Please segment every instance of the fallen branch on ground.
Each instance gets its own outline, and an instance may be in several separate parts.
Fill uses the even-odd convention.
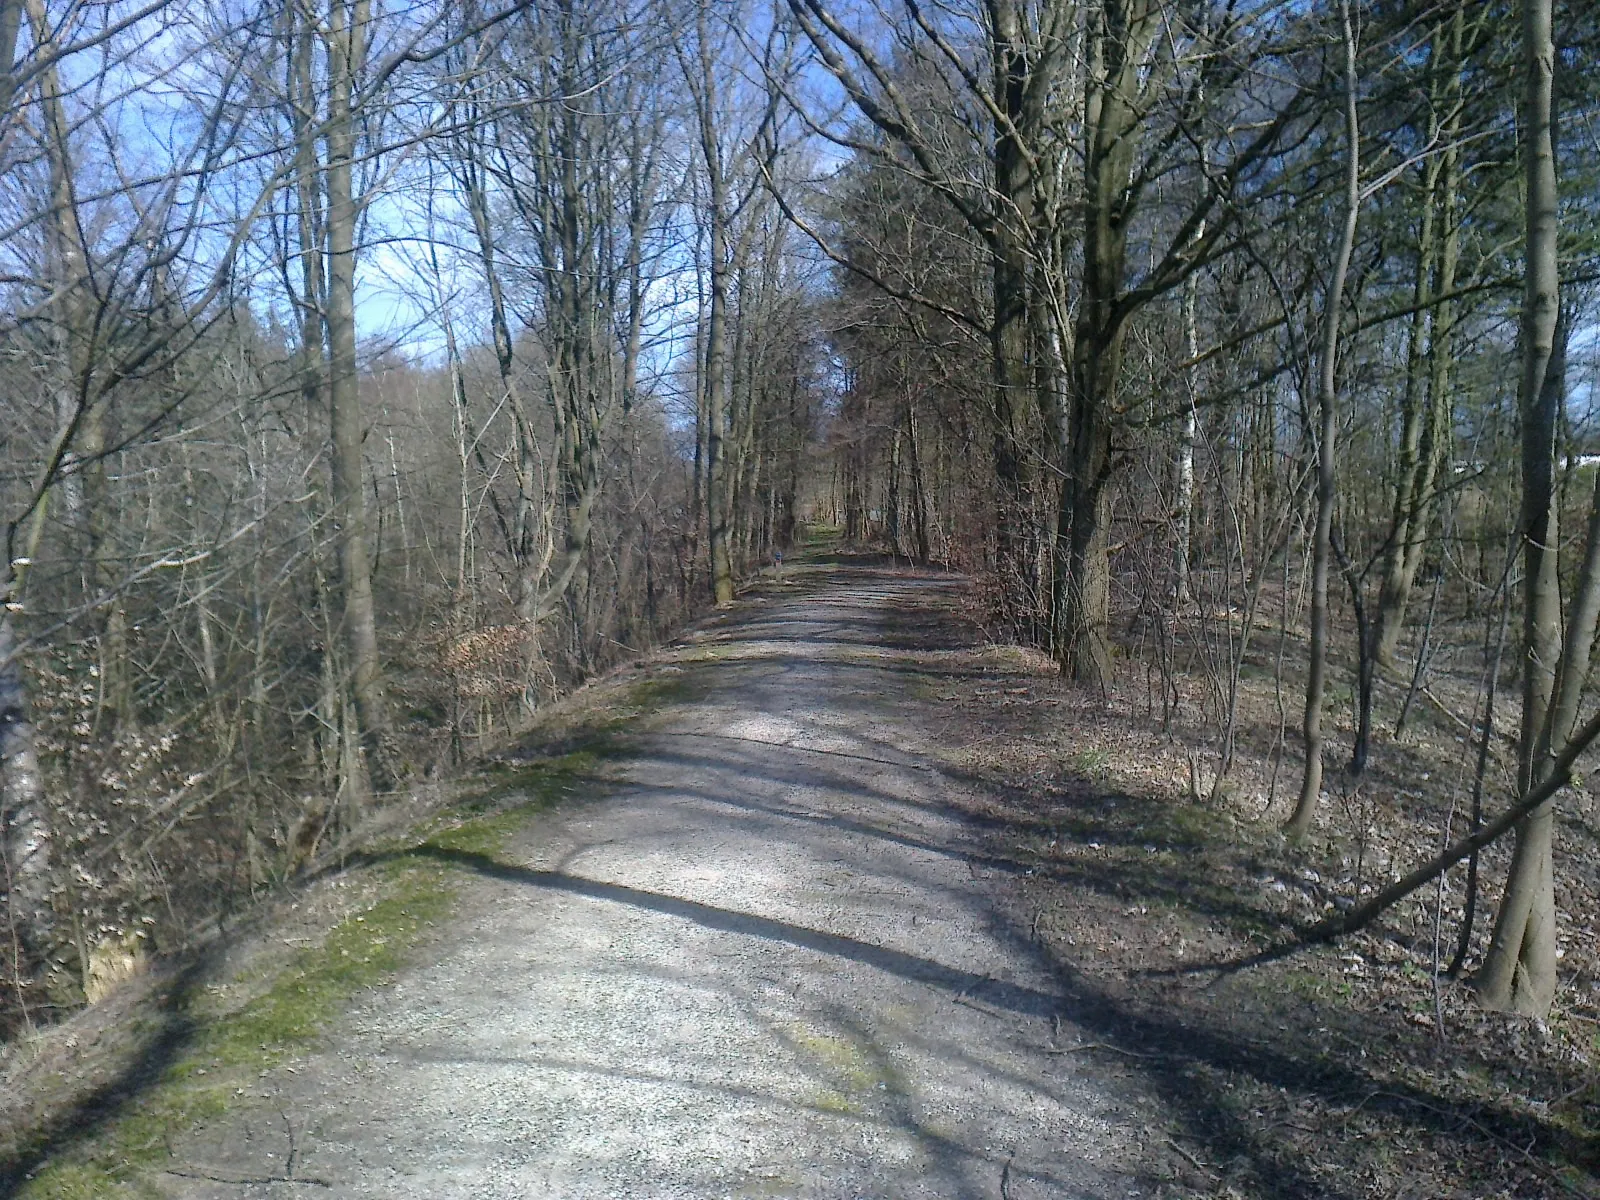
[[[1561,753],[1554,758],[1541,782],[1494,820],[1475,833],[1457,841],[1430,860],[1346,912],[1330,916],[1309,927],[1293,939],[1240,958],[1219,963],[1197,964],[1151,973],[1155,974],[1192,974],[1215,972],[1220,976],[1285,958],[1306,949],[1323,945],[1361,930],[1394,904],[1429,883],[1463,859],[1494,842],[1571,782],[1574,764],[1579,756],[1600,736],[1600,713],[1596,713],[1569,741]]]

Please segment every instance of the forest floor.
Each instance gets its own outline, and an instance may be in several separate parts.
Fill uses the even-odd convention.
[[[1021,881],[1019,913],[1066,981],[1070,1012],[1090,1040],[1081,1053],[1098,1055],[1164,1102],[1197,1195],[1405,1199],[1600,1196],[1600,809],[1590,784],[1561,794],[1556,868],[1560,986],[1547,1022],[1482,1010],[1471,991],[1471,974],[1485,953],[1510,851],[1509,838],[1485,851],[1463,971],[1447,974],[1467,907],[1465,866],[1399,904],[1368,929],[1331,946],[1233,974],[1202,969],[1290,939],[1320,917],[1374,891],[1466,831],[1477,739],[1465,737],[1483,675],[1470,618],[1463,618],[1396,736],[1409,680],[1385,677],[1379,683],[1371,764],[1357,782],[1342,770],[1354,722],[1343,662],[1329,687],[1327,786],[1314,835],[1293,846],[1280,835],[1299,785],[1298,711],[1304,683],[1280,665],[1305,659],[1292,634],[1283,648],[1272,622],[1257,628],[1238,678],[1235,762],[1218,785],[1214,749],[1225,710],[1226,678],[1207,666],[1239,648],[1238,613],[1188,611],[1170,637],[1169,675],[1163,682],[1149,629],[1143,656],[1124,644],[1116,686],[1095,696],[1065,685],[1046,656],[1015,646],[973,651],[942,690],[961,807],[986,826]],[[1516,741],[1503,730],[1517,690],[1503,680],[1497,732],[1490,748],[1484,809],[1492,817],[1510,790]],[[1161,686],[1174,704],[1163,719]]]
[[[1336,949],[1223,978],[1152,973],[1235,954],[1321,910],[1337,840],[1289,849],[1260,821],[1248,754],[1236,788],[1202,803],[1187,795],[1183,744],[1124,696],[1083,697],[1028,651],[985,644],[971,615],[977,599],[959,577],[818,553],[651,659],[596,685],[456,788],[442,816],[316,881],[225,948],[63,1028],[7,1086],[89,1076],[77,1062],[116,1023],[143,1031],[73,1113],[21,1145],[0,1196],[747,1197],[1387,1197],[1596,1196],[1594,1035],[1581,968],[1550,1025],[1484,1015],[1432,972],[1404,921]]]

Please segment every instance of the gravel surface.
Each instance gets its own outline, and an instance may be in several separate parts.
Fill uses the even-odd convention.
[[[458,917],[422,962],[348,1014],[316,1055],[261,1080],[263,1100],[174,1147],[188,1174],[164,1177],[167,1193],[192,1198],[269,1194],[380,1197],[1101,1197],[1133,1195],[1130,1101],[1079,1055],[1049,1052],[1075,1042],[1057,986],[1030,947],[1001,918],[997,890],[1011,885],[980,866],[977,839],[946,804],[956,783],[936,769],[938,651],[959,636],[949,613],[956,584],[942,577],[859,568],[837,571],[709,627],[678,655],[680,669],[712,684],[637,739],[616,792],[535,820],[503,856],[472,874]]]

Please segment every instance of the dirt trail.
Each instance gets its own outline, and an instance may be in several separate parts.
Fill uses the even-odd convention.
[[[1098,1197],[1131,1195],[1125,1102],[1075,1055],[1048,1054],[1063,1001],[1029,946],[1003,923],[973,835],[946,807],[953,783],[936,769],[938,651],[952,645],[949,580],[853,567],[711,626],[682,654],[683,668],[711,683],[702,699],[683,702],[635,746],[615,794],[536,821],[500,860],[474,874],[457,921],[437,940],[435,954],[345,1017],[319,1054],[261,1080],[266,1100],[175,1148],[178,1159],[249,1185],[167,1176],[163,1186],[180,1196],[288,1195],[407,1197]]]

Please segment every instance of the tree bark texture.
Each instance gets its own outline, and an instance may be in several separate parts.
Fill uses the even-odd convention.
[[[1064,674],[1093,689],[1110,685],[1112,673],[1109,620],[1110,568],[1108,553],[1109,484],[1112,472],[1112,431],[1117,418],[1123,339],[1129,309],[1123,297],[1130,206],[1127,202],[1141,116],[1141,65],[1158,20],[1149,0],[1108,0],[1092,18],[1090,67],[1086,74],[1083,275],[1073,350],[1065,484],[1061,490],[1058,532],[1065,532],[1066,562],[1058,562],[1058,652]]]
[[[1545,727],[1556,686],[1557,657],[1561,652],[1561,599],[1559,594],[1557,503],[1554,485],[1555,437],[1564,391],[1564,341],[1558,265],[1558,195],[1553,103],[1555,56],[1552,26],[1552,0],[1523,0],[1525,220],[1525,282],[1520,334],[1523,497],[1521,511],[1524,569],[1523,679],[1522,731],[1519,747],[1519,791],[1527,793],[1542,767],[1539,745],[1551,742]],[[1553,810],[1547,801],[1517,825],[1516,844],[1487,959],[1478,980],[1478,994],[1485,1006],[1543,1017],[1548,1011],[1556,986],[1556,948],[1553,879]]]
[[[706,172],[707,193],[705,214],[708,242],[708,296],[704,347],[705,487],[712,594],[716,605],[731,603],[734,593],[731,537],[732,508],[725,448],[728,406],[727,383],[727,331],[730,275],[730,194],[717,123],[718,102],[717,71],[709,41],[709,22],[703,5],[698,12],[699,77],[696,83],[700,147]]]
[[[384,693],[369,550],[363,463],[364,420],[358,382],[355,304],[356,238],[361,206],[354,193],[353,168],[356,134],[352,102],[365,60],[369,13],[367,0],[332,0],[328,10],[327,40],[329,75],[326,172],[328,269],[327,276],[328,402],[331,427],[331,491],[343,605],[341,631],[350,665],[350,687],[360,728],[359,738],[373,786],[384,791],[394,782],[386,744],[389,725]]]
[[[993,123],[994,184],[998,202],[990,254],[994,310],[991,339],[993,450],[998,485],[995,534],[995,567],[1007,596],[1028,596],[1033,540],[1027,500],[1031,476],[1025,442],[1031,383],[1029,329],[1028,242],[1033,232],[1035,204],[1033,171],[1021,134],[1027,123],[1024,108],[1028,92],[1029,60],[1022,15],[1011,0],[1000,0],[992,6],[994,65],[993,93],[1001,114]],[[1024,636],[1033,614],[1013,610],[1001,615],[1016,636]]]

